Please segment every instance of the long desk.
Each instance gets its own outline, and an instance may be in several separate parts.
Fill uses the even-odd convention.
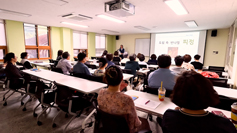
[[[54,81],[58,83],[59,84],[66,86],[72,89],[86,94],[94,92],[96,92],[100,89],[108,86],[106,84],[97,82],[91,81],[84,79],[71,76],[62,74],[59,73],[41,69],[41,70],[37,72],[35,71],[27,70],[23,70],[23,72],[28,74],[39,78],[42,79],[50,81]]]
[[[214,88],[219,95],[222,95],[233,99],[237,99],[237,90],[235,89],[220,87],[214,86]]]
[[[176,105],[175,104],[171,102],[170,98],[167,98],[167,96],[156,109],[151,109],[146,107],[139,104],[135,104],[137,110],[148,113],[153,115],[162,116],[168,108],[169,109],[176,109],[174,108],[178,106]],[[143,92],[131,90],[128,91],[124,93],[130,96],[136,96],[148,99],[150,100],[159,101],[158,96],[151,94]],[[209,107],[206,110],[210,111],[208,112],[215,111],[222,111],[229,119],[231,116],[231,112],[229,111],[227,111],[215,108]]]
[[[141,73],[146,74],[151,70],[148,69],[141,69],[137,71],[137,73]],[[125,66],[118,66],[122,69],[125,69]]]
[[[134,75],[130,74],[123,73],[123,80],[128,80],[133,77],[133,76]],[[89,69],[90,73],[93,74],[94,74],[94,73],[96,69]]]
[[[54,63],[40,62],[42,63],[33,62],[29,62],[32,64],[36,66],[46,67],[50,67],[50,65],[54,65]]]

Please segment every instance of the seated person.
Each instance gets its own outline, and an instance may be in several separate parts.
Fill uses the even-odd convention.
[[[112,114],[118,115],[122,115],[126,114],[128,116],[127,118],[127,122],[130,129],[130,132],[140,131],[143,129],[150,129],[149,126],[147,119],[141,118],[139,119],[137,115],[135,106],[132,98],[129,96],[125,94],[120,92],[120,87],[121,83],[123,80],[123,75],[122,71],[119,67],[115,66],[112,66],[107,69],[106,68],[105,77],[104,75],[105,80],[108,85],[108,89],[101,89],[97,97],[99,109],[107,113]]]
[[[178,133],[186,133],[190,132],[195,133],[237,133],[236,129],[233,124],[229,119],[216,115],[204,110],[210,106],[214,106],[219,103],[219,97],[209,80],[201,75],[193,71],[186,71],[178,78],[173,90],[173,94],[171,94],[171,99],[173,103],[179,106],[174,110],[169,109],[164,113],[162,122],[163,132]]]
[[[176,74],[174,73],[169,69],[171,64],[171,59],[170,55],[163,54],[158,57],[158,61],[159,69],[156,70],[149,75],[148,79],[148,83],[149,87],[155,88],[159,88],[161,86],[161,82],[163,82],[163,87],[168,90],[172,91],[175,84]]]
[[[138,62],[135,61],[136,57],[136,55],[134,54],[130,56],[129,57],[130,61],[127,61],[125,65],[125,69],[127,69],[131,70],[133,75],[136,76],[136,70],[140,70],[140,68]]]
[[[107,62],[108,64],[106,68],[110,67],[111,65],[115,65],[111,60],[113,59],[113,55],[111,54],[107,54],[106,56]]]
[[[195,61],[191,62],[191,63],[194,67],[195,69],[202,70],[203,66],[203,64],[199,62],[199,60],[201,56],[197,54],[197,55],[194,56]]]
[[[17,63],[17,58],[14,53],[8,53],[5,58],[7,62],[7,65],[5,69],[6,75],[7,78],[12,80],[10,81],[14,83],[10,83],[14,86],[11,87],[18,89],[19,88],[21,88],[22,84],[21,85],[18,79],[23,77],[21,73],[20,74],[20,70],[15,66],[16,61]]]
[[[121,57],[120,59],[118,51],[115,51],[114,54],[113,61],[116,62],[120,62],[121,61]]]
[[[184,61],[183,57],[181,56],[176,56],[174,60],[176,65],[177,66],[172,67],[171,70],[172,71],[178,75],[185,71],[186,71],[186,69],[181,67]]]
[[[148,64],[144,61],[145,59],[145,57],[142,53],[139,57],[139,63],[138,61],[139,65],[146,65],[146,68],[148,68]]]
[[[106,59],[104,58],[100,58],[99,61],[99,67],[94,73],[95,76],[104,76],[105,71],[105,67],[106,68],[108,64]]]
[[[189,54],[185,54],[183,57],[184,59],[184,63],[183,61],[182,67],[188,70],[194,70],[194,66],[188,62],[192,61],[190,60],[192,59],[190,55]]]
[[[32,65],[31,65],[29,60],[28,59],[28,53],[27,52],[23,52],[22,54],[21,52],[21,59],[22,59],[20,63],[24,66],[24,68],[28,69],[32,69],[33,68]]]
[[[130,61],[128,57],[128,54],[124,54],[123,57],[124,57],[121,61],[121,63],[127,63],[125,62]]]
[[[88,68],[84,63],[87,62],[87,58],[85,53],[79,53],[78,56],[78,62],[75,66],[74,64],[73,71],[75,73],[88,75],[92,75],[91,74]]]
[[[59,61],[56,67],[57,68],[61,68],[63,72],[63,74],[70,74],[70,73],[73,69],[73,65],[72,67],[70,60],[69,62],[70,58],[70,54],[68,52],[64,52],[62,55],[63,58]]]
[[[141,53],[136,54],[138,55],[134,54],[136,56],[135,61],[139,61],[139,57],[141,56]]]
[[[107,49],[106,51],[105,49],[103,53],[101,56],[101,58],[106,58],[106,56],[108,53]]]
[[[157,56],[154,54],[152,54],[148,62],[148,63],[152,64],[157,65]]]
[[[56,58],[57,62],[58,61],[62,59],[63,50],[62,52],[62,50],[58,50],[57,60]]]

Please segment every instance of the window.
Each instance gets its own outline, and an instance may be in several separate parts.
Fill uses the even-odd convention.
[[[0,61],[3,61],[3,59],[7,52],[6,38],[5,33],[5,28],[4,21],[1,21],[0,19]]]
[[[105,44],[106,46],[105,41],[105,35],[96,35],[96,47],[95,45],[96,51],[96,56],[101,56],[102,54],[105,49]]]
[[[88,40],[87,33],[85,32],[80,32],[74,31],[73,34],[73,47],[74,57],[75,57],[77,56],[79,52],[85,52],[87,55],[88,44]]]
[[[30,60],[31,59],[50,59],[51,57],[50,37],[50,27],[36,25],[30,24],[26,24],[25,22],[24,26],[25,42],[26,53],[27,51]]]

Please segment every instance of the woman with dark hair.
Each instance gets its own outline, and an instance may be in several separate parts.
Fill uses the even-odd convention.
[[[112,54],[107,54],[106,57],[108,64],[106,68],[111,67],[109,66],[116,65],[112,62],[113,56]]]
[[[105,71],[105,67],[106,68],[108,64],[106,59],[104,58],[100,58],[99,61],[99,67],[94,73],[95,76],[104,76]]]
[[[152,54],[148,62],[148,64],[152,64],[157,65],[157,56],[154,54]]]
[[[183,57],[184,61],[182,65],[182,67],[188,70],[194,70],[194,66],[193,65],[188,62],[190,62],[192,58],[189,54],[185,54]]]
[[[118,115],[122,115],[126,114],[128,116],[127,118],[127,122],[131,132],[137,131],[141,131],[141,129],[150,129],[147,120],[142,118],[139,119],[137,115],[135,106],[132,98],[129,96],[125,94],[120,92],[120,86],[123,79],[123,75],[122,71],[119,67],[115,66],[112,66],[107,69],[106,70],[104,77],[105,81],[108,85],[108,89],[101,89],[97,98],[99,107],[101,110],[107,113]]]
[[[121,61],[121,57],[120,59],[118,51],[115,51],[114,54],[113,61],[116,62],[120,62]]]
[[[108,53],[107,49],[106,51],[105,49],[103,53],[101,56],[101,58],[104,57],[102,58],[106,58],[106,56]]]
[[[20,63],[24,66],[24,68],[28,69],[32,69],[33,68],[28,59],[28,53],[27,52],[23,52],[22,54],[21,52],[21,59],[22,59]]]
[[[213,132],[214,133],[235,133],[237,132],[233,124],[229,119],[216,115],[204,110],[210,106],[213,106],[219,103],[219,97],[215,90],[214,90],[212,85],[210,81],[201,75],[193,71],[186,71],[178,78],[175,85],[173,90],[173,94],[171,94],[171,99],[173,103],[179,106],[176,111],[170,109],[165,112],[163,116],[162,126],[164,132],[177,133],[185,133],[189,132],[196,133],[203,133],[201,132],[209,133]]]
[[[62,59],[63,51],[64,50],[58,50],[57,60],[56,58],[57,62],[58,61]]]

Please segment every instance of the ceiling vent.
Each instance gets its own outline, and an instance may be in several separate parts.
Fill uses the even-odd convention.
[[[119,33],[119,32],[111,30],[106,29],[102,29],[102,31],[113,33]]]
[[[147,31],[151,30],[147,28],[142,26],[135,26],[133,27],[141,30]]]
[[[80,14],[71,13],[69,14],[64,15],[61,17],[73,20],[80,21],[92,20],[94,18]]]
[[[118,1],[114,1],[106,2],[105,5],[105,12],[114,16],[120,17],[124,17],[134,15],[135,13],[135,6],[128,2],[120,0],[116,0]]]
[[[67,1],[63,0],[42,0],[42,1],[50,3],[55,5],[62,6],[68,3]]]

